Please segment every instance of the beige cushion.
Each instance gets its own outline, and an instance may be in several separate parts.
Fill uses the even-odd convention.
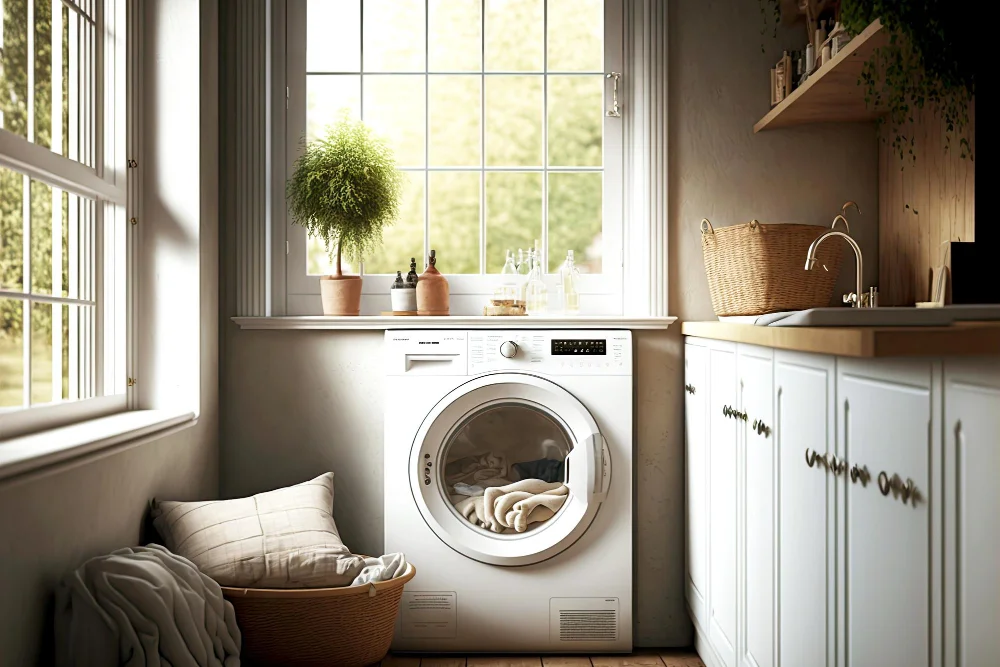
[[[308,482],[241,499],[199,502],[157,502],[153,510],[154,524],[170,550],[194,562],[202,571],[224,586],[268,588],[328,587],[349,585],[364,567],[364,559],[351,554],[341,540],[332,514],[333,500],[333,473],[329,472]]]

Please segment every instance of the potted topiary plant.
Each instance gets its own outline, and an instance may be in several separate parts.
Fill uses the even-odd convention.
[[[345,275],[342,271],[342,257],[359,262],[382,243],[382,230],[398,216],[402,178],[396,168],[393,151],[364,124],[350,119],[344,114],[328,128],[326,136],[308,143],[295,164],[294,172],[287,185],[287,199],[293,222],[306,228],[309,234],[323,241],[331,260],[336,256],[335,274],[319,278],[324,315],[359,315],[362,280],[360,275]]]

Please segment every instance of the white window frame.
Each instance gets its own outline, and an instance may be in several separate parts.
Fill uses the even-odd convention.
[[[621,117],[604,116],[604,180],[602,230],[603,252],[601,274],[583,275],[580,288],[582,313],[597,315],[623,315],[623,279],[625,226],[624,183],[624,166],[625,158],[623,126],[631,109],[624,103]],[[286,148],[285,175],[292,173],[306,127],[306,0],[287,0],[285,7],[284,59],[285,63],[286,109],[281,133]],[[275,221],[275,229],[283,228],[285,257],[276,263],[275,270],[284,273],[285,309],[287,315],[317,314],[321,311],[318,276],[308,276],[306,260],[306,233],[303,227],[293,224],[286,210],[275,206],[275,216],[283,215],[285,224]],[[498,275],[447,274],[452,296],[452,314],[477,314],[498,283]],[[625,22],[623,0],[605,0],[604,30],[605,34],[604,73],[623,73],[625,60],[624,39]],[[394,275],[364,275],[362,311],[376,313],[387,309],[389,288]],[[549,256],[547,244],[547,178],[543,188],[543,256]],[[608,79],[605,86],[605,109],[611,108],[612,82]],[[425,202],[424,257],[429,252],[427,207]],[[555,289],[556,275],[549,274],[545,277],[551,292]],[[481,235],[485,233],[485,216],[481,213]],[[538,169],[527,168],[514,170],[544,172],[545,167]],[[619,102],[625,96],[624,88],[619,84]],[[550,257],[550,265],[559,265],[555,257]],[[479,166],[468,170],[479,173],[483,171]],[[404,268],[406,258],[400,258],[400,269]],[[547,142],[543,139],[543,149],[547,156]],[[573,171],[554,167],[551,171]],[[424,266],[418,257],[418,271]],[[458,171],[462,169],[441,168],[447,171]]]
[[[97,26],[95,44],[95,167],[89,167],[5,130],[0,130],[0,165],[61,190],[95,200],[95,284],[92,305],[95,311],[94,342],[94,398],[34,406],[0,409],[0,440],[54,428],[123,411],[129,408],[128,376],[133,350],[127,339],[131,314],[128,308],[131,230],[127,220],[136,215],[133,193],[127,173],[127,146],[131,139],[132,125],[128,111],[132,103],[126,83],[128,52],[136,47],[132,37],[133,0],[96,0],[93,21]],[[24,301],[28,313],[32,302],[81,304],[80,300],[50,295],[4,290],[0,296]],[[53,0],[53,10],[67,6],[71,12],[80,10],[75,0]],[[24,329],[26,375],[30,377],[30,355],[27,351],[31,332],[29,326]],[[30,256],[26,261],[25,284],[30,286]]]

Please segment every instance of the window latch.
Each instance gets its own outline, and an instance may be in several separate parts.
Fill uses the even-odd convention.
[[[612,71],[606,75],[606,79],[613,79],[612,107],[606,112],[606,116],[610,117],[621,118],[618,94],[619,82],[622,73],[614,72]]]

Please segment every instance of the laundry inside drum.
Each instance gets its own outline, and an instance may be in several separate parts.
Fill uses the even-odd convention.
[[[457,512],[474,527],[496,534],[524,533],[541,527],[558,513],[569,497],[567,458],[573,446],[565,426],[543,409],[522,403],[502,402],[482,407],[467,416],[446,442],[443,451],[443,486]]]

